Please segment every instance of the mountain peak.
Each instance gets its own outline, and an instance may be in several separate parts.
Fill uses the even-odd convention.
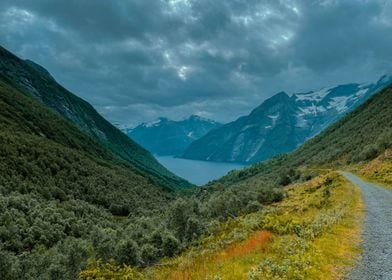
[[[324,88],[319,89],[321,90],[306,92],[308,93],[297,93],[292,96],[294,96],[296,101],[317,101],[315,102],[321,101],[324,97],[328,95],[332,88],[328,87]]]
[[[265,100],[264,101],[263,103],[254,109],[251,113],[251,115],[256,115],[260,113],[260,112],[264,112],[276,104],[281,104],[286,103],[290,101],[290,97],[286,92],[282,91]]]
[[[184,121],[188,121],[186,120],[192,121],[209,122],[210,123],[218,123],[215,121],[198,115],[192,115],[190,116],[186,119],[184,119]]]
[[[278,93],[267,99],[262,103],[269,103],[274,102],[272,103],[279,102],[284,102],[290,100],[290,97],[286,92],[282,91]]]
[[[204,118],[198,115],[194,115],[196,114],[189,116],[188,119],[198,119],[196,120],[204,119]]]
[[[276,101],[274,102],[281,100],[289,99],[290,97],[285,91],[281,91],[277,93],[269,98],[267,98],[264,102],[272,101]]]
[[[294,94],[290,97],[286,92],[280,92],[269,98],[252,111],[250,115],[241,117],[235,121],[225,125],[218,129],[210,132],[205,136],[193,142],[185,152],[183,157],[192,159],[235,162],[257,162],[279,154],[289,152],[316,135],[328,126],[358,106],[375,93],[389,85],[392,81],[391,77],[385,76],[380,79],[379,84],[357,84],[353,83],[331,87],[327,87],[317,90]]]
[[[220,126],[221,124],[196,115],[192,115],[183,120],[176,121],[165,118],[160,118],[151,122],[142,124],[131,130],[125,131],[129,137],[142,145],[148,150],[157,155],[181,155],[191,142],[205,135],[207,132]]]
[[[159,117],[158,119],[148,122],[144,123],[143,122],[140,126],[148,128],[153,127],[159,126],[161,123],[165,123],[169,121],[170,120],[164,117]]]

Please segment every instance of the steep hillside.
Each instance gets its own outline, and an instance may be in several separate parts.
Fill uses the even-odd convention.
[[[98,141],[107,148],[134,166],[142,172],[151,177],[158,182],[165,184],[173,188],[190,185],[189,183],[171,173],[156,161],[150,153],[131,140],[123,133],[98,114],[90,104],[69,92],[55,81],[53,77],[42,67],[31,61],[23,61],[0,46],[0,76],[12,84],[22,92],[35,98],[50,108]]]
[[[166,256],[174,256],[201,235],[212,217],[216,219],[227,215],[224,208],[217,207],[212,214],[209,207],[200,208],[196,201],[173,201],[179,194],[170,187],[157,182],[156,178],[151,178],[142,170],[111,152],[105,144],[80,129],[31,95],[23,91],[1,75],[0,80],[0,259],[0,279],[76,279],[79,272],[86,267],[88,258],[97,258],[106,261],[113,259],[118,263],[145,266],[153,263]],[[254,192],[243,194],[240,204],[238,199],[231,201],[229,205],[244,206],[258,194]],[[263,201],[268,203],[280,194],[270,193],[263,188]],[[207,201],[209,205],[214,205],[218,200]],[[193,215],[205,219],[200,220]]]
[[[172,189],[158,184],[125,161],[117,157],[96,141],[31,97],[25,95],[3,80],[0,80],[0,275],[0,279],[76,279],[79,270],[85,266],[88,257],[92,255],[102,258],[121,258],[127,255],[120,242],[133,231],[128,228],[129,224],[134,225],[139,217],[154,215],[163,209],[175,198]]]
[[[189,145],[194,141],[200,138],[206,134],[211,130],[219,127],[222,125],[214,121],[193,115],[186,119],[179,121],[175,121],[164,118],[160,118],[155,121],[141,124],[133,129],[124,130],[125,133],[132,139],[154,154],[161,155],[181,155]]]
[[[31,98],[24,95],[4,81],[0,81],[0,143],[0,156],[1,160],[0,169],[0,180],[1,190],[3,195],[17,192],[37,195],[46,199],[57,199],[64,201],[71,199],[79,199],[110,210],[114,214],[127,215],[131,213],[155,208],[156,203],[162,203],[171,197],[171,190],[160,185],[144,175],[137,169],[131,167],[124,161],[118,158],[109,152],[100,144]]]
[[[339,119],[362,103],[376,92],[392,83],[392,77],[383,76],[376,84],[348,84],[313,92],[295,94],[290,96],[283,92],[279,93],[263,102],[260,106],[253,110],[250,115],[242,117],[237,120],[212,131],[205,136],[193,142],[184,153],[183,157],[193,159],[252,163],[264,160],[276,155],[292,151],[306,141],[319,133],[328,126]]]
[[[76,279],[81,270],[86,269],[88,259],[113,260],[119,265],[148,266],[165,257],[172,257],[209,232],[210,227],[231,216],[253,211],[263,203],[268,204],[281,199],[281,193],[269,186],[261,184],[249,190],[241,188],[222,193],[218,191],[210,193],[195,191],[200,197],[196,197],[191,194],[178,197],[180,193],[163,187],[129,166],[127,162],[110,153],[99,143],[31,97],[25,95],[4,80],[0,83],[0,279]]]

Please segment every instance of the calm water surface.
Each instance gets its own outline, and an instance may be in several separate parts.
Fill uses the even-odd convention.
[[[168,169],[177,175],[186,179],[190,182],[197,185],[203,185],[214,179],[219,178],[226,174],[230,171],[234,169],[240,169],[244,167],[244,165],[229,163],[224,163],[192,160],[176,158],[172,156],[156,156],[157,160]]]

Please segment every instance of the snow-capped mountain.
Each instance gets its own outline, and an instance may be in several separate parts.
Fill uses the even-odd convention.
[[[297,93],[290,96],[286,92],[281,92],[266,100],[249,114],[210,132],[200,139],[193,142],[183,154],[184,158],[214,161],[239,162],[252,163],[267,159],[275,155],[291,151],[312,137],[319,133],[325,128],[342,117],[362,103],[371,96],[392,83],[392,76],[383,76],[377,83],[357,84],[347,84],[304,93]]]
[[[186,119],[179,121],[175,121],[164,118],[160,118],[151,122],[143,123],[132,129],[125,129],[123,130],[128,136],[151,152],[158,155],[181,155],[189,145],[189,144],[203,136],[210,131],[210,130],[221,126],[221,124],[212,120],[200,117],[200,116],[193,115]]]

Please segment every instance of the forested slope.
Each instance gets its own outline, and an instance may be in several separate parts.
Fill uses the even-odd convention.
[[[100,115],[96,111],[90,104],[73,94],[57,83],[50,73],[40,66],[29,60],[22,60],[0,46],[0,76],[22,92],[27,95],[32,96],[89,135],[108,149],[159,183],[164,184],[172,188],[186,187],[191,185],[189,183],[173,174],[156,161],[156,160],[150,153],[127,137],[126,135],[116,128]]]
[[[3,81],[0,81],[0,100],[1,104],[0,119],[1,154],[0,177],[4,193],[10,193],[16,191],[23,193],[36,194],[48,199],[58,199],[62,201],[69,199],[80,199],[110,209],[115,212],[121,208],[125,215],[142,208],[147,209],[155,203],[169,197],[170,192],[148,178],[143,176],[137,169],[133,169],[124,161],[118,159],[94,140],[32,99],[24,95]]]
[[[280,193],[265,185],[254,186],[251,191],[240,188],[227,192],[216,191],[211,194],[200,192],[198,197],[186,196],[174,201],[178,194],[170,188],[158,184],[107,150],[98,142],[44,106],[33,98],[25,95],[2,79],[0,85],[0,265],[0,279],[75,279],[80,270],[85,268],[88,258],[107,260],[113,259],[119,264],[145,266],[153,263],[163,257],[175,255],[207,232],[210,226],[233,215],[257,210],[261,203],[268,203],[281,199]]]
[[[54,273],[53,279],[73,279],[87,259],[88,254],[94,246],[94,242],[101,242],[101,238],[108,238],[106,233],[92,238],[104,229],[112,231],[119,225],[112,215],[128,216],[137,216],[148,215],[158,209],[162,209],[173,197],[173,191],[158,184],[107,151],[97,142],[30,97],[26,96],[2,80],[0,84],[0,241],[0,279],[36,279]],[[105,248],[102,253],[96,248],[93,252],[98,255],[109,254]],[[117,239],[122,236],[118,232]],[[112,254],[117,254],[113,248]]]

